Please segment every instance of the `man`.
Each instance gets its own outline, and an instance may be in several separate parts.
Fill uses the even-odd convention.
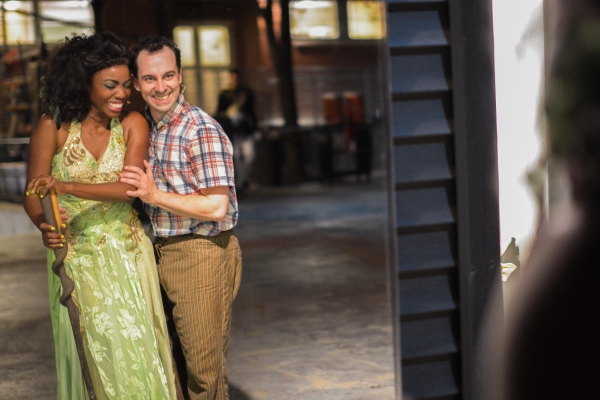
[[[257,120],[254,103],[254,92],[248,87],[242,83],[239,69],[230,69],[230,88],[223,91],[219,94],[217,112],[215,118],[223,128],[234,146],[234,168],[236,172],[235,178],[236,186],[238,193],[249,185],[248,178],[251,171],[251,167],[254,157],[254,141],[253,134],[257,128]]]
[[[232,131],[226,133],[230,135],[237,133],[247,136],[253,133],[256,128],[257,124],[254,102],[254,94],[252,90],[241,83],[240,72],[238,69],[230,69],[230,88],[225,90],[220,93],[218,98],[217,117],[220,119],[229,119]]]
[[[190,399],[214,400],[228,399],[226,360],[232,304],[239,287],[241,275],[241,253],[238,241],[231,231],[238,219],[238,209],[234,181],[231,144],[220,126],[202,110],[186,102],[180,89],[182,80],[180,52],[175,43],[160,36],[152,35],[135,41],[131,49],[132,57],[130,66],[134,85],[147,103],[145,115],[150,125],[150,141],[149,162],[145,162],[145,170],[127,165],[120,178],[137,189],[127,194],[141,199],[151,220],[156,238],[157,265],[160,282],[166,294],[166,307],[172,306],[173,319],[185,358],[187,377],[187,389]]]

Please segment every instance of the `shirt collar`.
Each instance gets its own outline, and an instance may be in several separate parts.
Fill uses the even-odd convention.
[[[187,103],[184,98],[183,94],[180,94],[176,101],[171,108],[163,117],[157,124],[152,117],[149,106],[147,104],[144,110],[144,114],[146,118],[149,122],[152,127],[156,127],[159,129],[170,124],[183,114]]]

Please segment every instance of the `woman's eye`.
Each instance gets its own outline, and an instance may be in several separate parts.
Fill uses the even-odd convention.
[[[104,86],[109,89],[114,89],[115,87],[116,86],[112,85],[105,84]]]
[[[127,83],[125,83],[123,84],[124,88],[129,89],[131,87],[131,83],[129,82]]]

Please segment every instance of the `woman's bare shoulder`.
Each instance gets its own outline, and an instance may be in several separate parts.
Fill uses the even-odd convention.
[[[125,115],[121,117],[120,122],[124,129],[132,127],[134,128],[141,127],[148,129],[148,124],[145,117],[137,111],[130,111]]]

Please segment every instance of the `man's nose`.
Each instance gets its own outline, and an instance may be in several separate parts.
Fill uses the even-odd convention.
[[[155,90],[160,93],[165,91],[166,89],[166,85],[164,81],[159,79],[156,83]]]

